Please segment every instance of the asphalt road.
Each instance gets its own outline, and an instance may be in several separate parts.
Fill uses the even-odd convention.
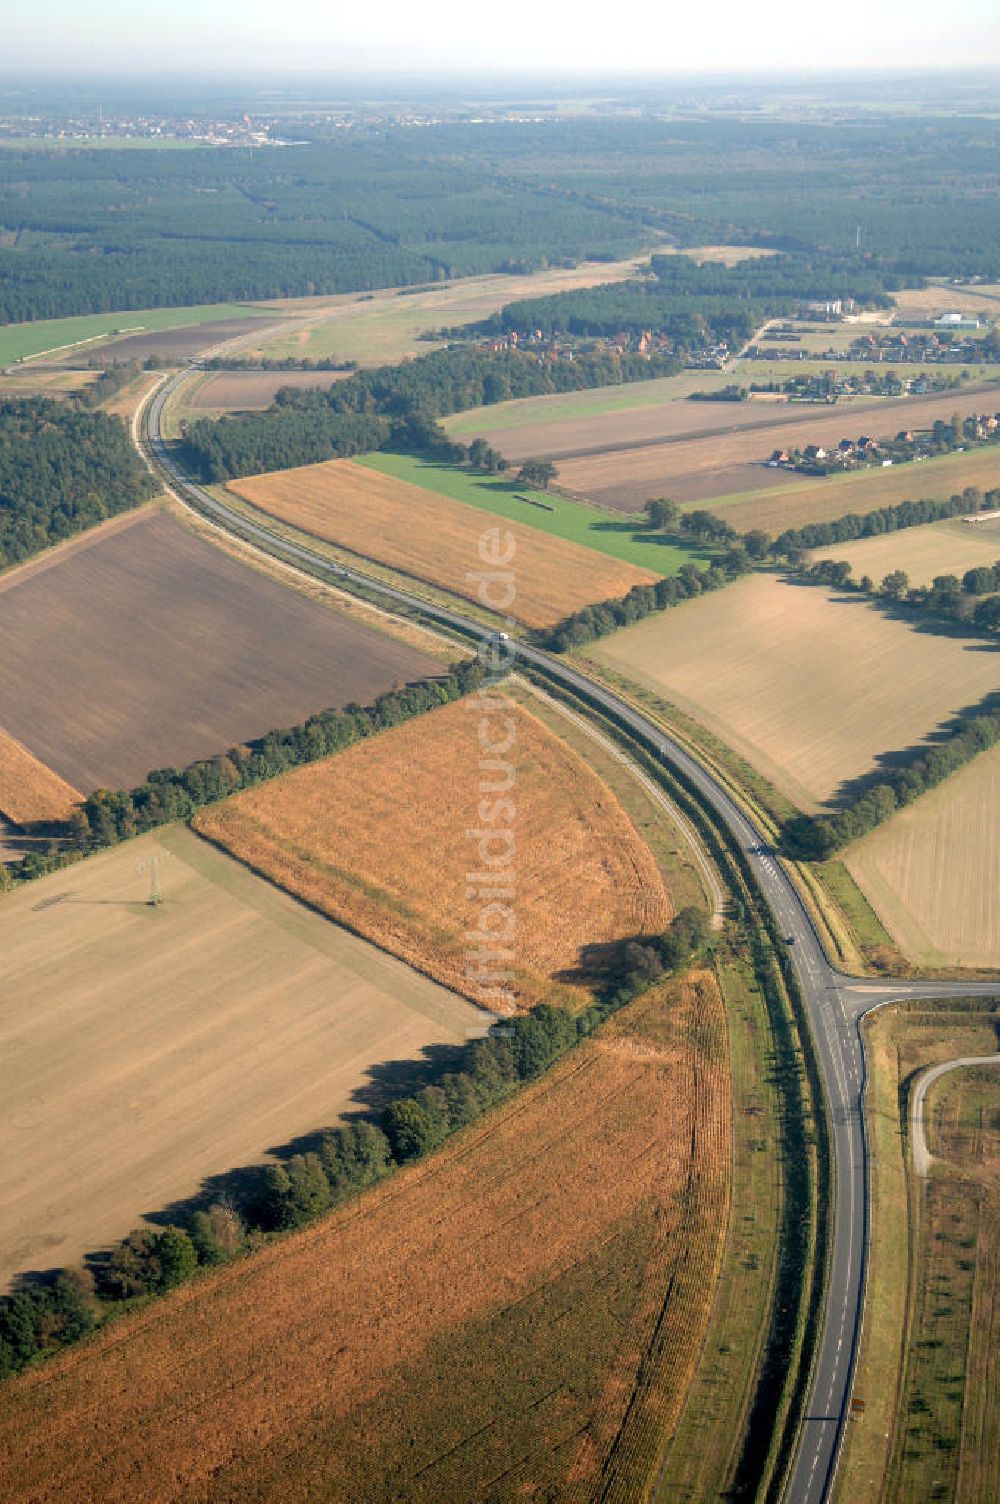
[[[912,1094],[910,1112],[912,1160],[915,1171],[922,1178],[928,1176],[933,1157],[927,1148],[924,1126],[924,1104],[927,1092],[931,1085],[943,1075],[959,1068],[1000,1066],[1000,1053],[984,1056],[964,1056],[933,1066],[921,1075]]]
[[[825,1313],[795,1458],[784,1494],[785,1504],[821,1504],[828,1498],[849,1408],[864,1299],[868,1227],[867,1151],[862,1112],[865,1066],[859,1023],[865,1012],[887,1002],[920,997],[1000,995],[1000,983],[891,981],[850,977],[831,966],[794,883],[756,825],[706,769],[649,718],[554,655],[512,640],[508,646],[512,658],[537,665],[551,678],[583,694],[626,726],[641,743],[680,774],[743,847],[760,891],[787,940],[804,999],[826,1091],[833,1151],[834,1187]],[[235,513],[185,476],[166,451],[160,431],[164,402],[189,373],[181,372],[158,389],[146,407],[143,424],[152,455],[170,477],[181,500],[223,528],[278,556],[339,579],[354,579],[390,603],[415,607],[426,617],[467,632],[487,635],[480,623],[342,566]]]

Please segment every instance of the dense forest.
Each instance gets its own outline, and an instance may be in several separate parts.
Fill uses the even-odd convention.
[[[510,127],[486,125],[473,134],[458,127],[438,131],[435,144],[467,161],[488,162],[505,181],[534,187],[567,205],[639,214],[643,224],[665,233],[682,246],[739,243],[786,250],[818,249],[842,254],[857,247],[889,260],[901,275],[980,275],[1000,280],[1000,123],[994,118],[936,109],[922,116],[849,106],[850,91],[838,82],[837,116],[824,119],[731,118],[616,120],[578,119]],[[882,80],[869,91],[887,99],[892,88]],[[771,100],[781,90],[770,85]]]
[[[326,390],[282,388],[270,410],[217,420],[199,419],[185,429],[185,461],[206,483],[388,447],[436,452],[452,458],[462,457],[462,446],[451,444],[435,420],[450,413],[515,398],[578,390],[673,374],[679,367],[674,357],[593,352],[571,360],[551,361],[525,351],[493,351],[458,346],[402,364],[359,372]]]
[[[1,151],[0,156],[0,322],[17,322],[85,312],[330,293],[430,282],[486,271],[526,272],[546,265],[617,257],[640,249],[648,240],[633,212],[612,213],[550,201],[531,188],[499,183],[482,167],[418,156],[410,133],[386,142],[376,137],[267,149]]]
[[[666,235],[676,244],[735,243],[845,257],[858,246],[900,277],[980,274],[1000,279],[1000,123],[992,119],[867,117],[819,123],[785,120],[571,120],[339,132],[286,147],[173,150],[4,149],[0,154],[0,323],[121,309],[336,292],[428,282],[477,272],[512,271],[627,255]]]
[[[639,333],[645,329],[665,335],[683,347],[724,340],[736,346],[750,337],[765,319],[794,311],[803,300],[853,297],[857,302],[883,307],[891,305],[890,292],[899,289],[906,280],[890,267],[854,252],[837,256],[809,252],[750,259],[731,267],[709,262],[700,264],[683,255],[654,255],[648,277],[511,303],[482,326],[488,330],[523,330],[537,327],[547,334],[560,332],[611,337],[619,332]]]
[[[118,417],[40,398],[0,400],[0,567],[10,566],[105,519],[148,500],[158,489],[131,445],[126,426]]]

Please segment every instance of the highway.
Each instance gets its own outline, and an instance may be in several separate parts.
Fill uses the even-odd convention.
[[[859,1020],[872,1008],[891,1001],[924,997],[1000,995],[1000,983],[957,981],[915,982],[853,977],[831,966],[794,882],[753,821],[720,783],[680,744],[629,703],[552,654],[514,640],[501,644],[513,663],[518,659],[542,670],[549,679],[579,693],[627,727],[638,742],[678,773],[743,848],[760,892],[786,938],[804,1001],[826,1091],[833,1159],[833,1199],[825,1310],[797,1447],[783,1496],[785,1504],[823,1504],[829,1497],[849,1405],[864,1302],[868,1228],[867,1148],[863,1120],[865,1065]],[[488,635],[486,627],[460,614],[335,563],[309,548],[233,511],[184,474],[164,445],[161,426],[164,403],[191,374],[183,370],[155,390],[141,416],[149,452],[182,502],[223,529],[289,562],[308,565],[310,572],[363,585],[367,592],[467,634]]]

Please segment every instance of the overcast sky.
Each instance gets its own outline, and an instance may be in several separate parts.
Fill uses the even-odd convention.
[[[635,0],[625,5],[554,0],[392,0],[177,0],[149,5],[130,0],[47,0],[35,6],[4,0],[0,69],[102,72],[273,70],[423,69],[444,70],[591,70],[647,73],[687,71],[774,70],[790,66],[817,71],[987,65],[1000,61],[998,0],[842,0],[832,7],[792,0]]]

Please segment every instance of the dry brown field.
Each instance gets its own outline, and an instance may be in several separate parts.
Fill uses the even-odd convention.
[[[513,700],[489,716],[474,696],[418,718],[334,756],[198,812],[196,828],[281,886],[450,987],[479,1000],[483,992],[466,957],[484,902],[468,873],[514,871],[513,921],[502,915],[487,921],[504,929],[513,924],[511,980],[504,984],[519,1007],[547,1000],[575,1005],[587,1000],[597,972],[586,962],[585,948],[664,930],[672,909],[652,854],[615,797],[574,751]],[[513,771],[488,774],[493,783],[512,781],[506,797],[514,806],[489,820],[480,786],[479,732],[492,743],[511,743],[506,759]],[[498,831],[483,847],[469,835],[482,829]]]
[[[786,402],[723,403],[687,401],[689,391],[724,386],[729,378],[713,372],[686,372],[674,376],[579,392],[521,399],[462,412],[444,423],[450,435],[467,440],[479,435],[499,449],[510,461],[518,463],[529,457],[546,456],[558,462],[609,449],[701,435],[712,436],[772,427],[779,413],[801,423],[828,409],[789,408]]]
[[[75,804],[82,802],[82,795],[29,753],[19,742],[0,727],[0,813],[13,823],[19,825],[66,820]]]
[[[0,578],[0,725],[75,788],[122,787],[140,782],[151,768],[183,764],[213,754],[329,706],[368,701],[392,686],[440,670],[440,663],[243,565],[166,516],[149,509],[117,519]]]
[[[8,1384],[0,1420],[0,1491],[7,1504],[160,1504],[351,1499],[353,1504],[436,1504],[447,1499],[592,1498],[643,1498],[674,1429],[705,1329],[726,1221],[731,1130],[723,1016],[713,977],[703,973],[648,993],[539,1080],[433,1155],[316,1224],[128,1316],[95,1340]]]
[[[958,286],[947,284],[934,284],[925,288],[904,290],[893,294],[893,301],[903,318],[930,319],[943,314],[956,311],[994,321],[1000,314],[1000,285]]]
[[[871,538],[815,550],[812,559],[835,558],[849,561],[858,579],[867,573],[876,584],[890,571],[903,568],[908,574],[912,585],[929,585],[937,575],[954,574],[961,578],[966,571],[977,566],[992,565],[1000,559],[1000,516],[994,521],[985,521],[972,525],[951,521],[911,528]]]
[[[415,1060],[430,1043],[459,1042],[484,1019],[480,1010],[299,905],[182,827],[147,835],[3,896],[0,906],[4,985],[0,1008],[0,1056],[5,1062],[4,1112],[0,1118],[0,1289],[17,1272],[68,1264],[126,1234],[144,1215],[198,1192],[203,1178],[264,1158],[269,1149],[337,1121],[375,1091],[371,1072],[386,1061]],[[149,876],[138,864],[160,857],[161,907],[148,906]]]
[[[776,489],[713,498],[708,507],[741,532],[760,527],[776,536],[787,528],[834,519],[852,511],[859,514],[902,501],[923,498],[944,499],[973,485],[983,491],[1000,486],[1000,450],[991,446],[905,465],[867,470],[842,476],[811,479],[788,475]]]
[[[328,388],[352,373],[344,371],[248,371],[212,371],[186,401],[191,409],[212,414],[239,411],[264,410],[271,405],[278,390],[284,387],[307,390]]]
[[[278,357],[313,358],[335,355],[342,359],[354,359],[367,366],[398,362],[412,355],[426,354],[439,345],[419,337],[427,331],[482,320],[513,301],[624,280],[649,259],[647,255],[609,263],[586,263],[573,268],[554,268],[528,275],[492,274],[437,284],[415,293],[386,288],[369,295],[350,294],[310,299],[279,300],[254,305],[279,314],[303,316],[301,324],[286,325],[246,347],[250,351]]]
[[[882,439],[904,429],[929,428],[935,419],[949,419],[956,411],[963,414],[1000,408],[1000,389],[970,387],[959,393],[901,399],[859,399],[847,405],[793,410],[747,432],[736,431],[713,436],[678,438],[664,443],[608,444],[595,453],[582,442],[575,458],[565,457],[559,462],[559,484],[605,505],[626,511],[635,510],[651,495],[667,495],[684,504],[700,504],[732,494],[802,485],[800,476],[770,469],[766,463],[773,450],[815,443],[830,447],[843,438],[866,434]],[[916,472],[927,469],[927,463],[899,468],[909,473],[911,486],[925,484]],[[992,450],[993,473],[1000,471],[1000,455]]]
[[[917,963],[931,965],[1000,966],[1000,749],[994,747],[848,849],[843,860],[902,951]]]
[[[774,448],[812,442],[812,430],[818,423],[835,430],[836,439],[863,431],[877,417],[876,436],[886,437],[904,427],[926,427],[936,417],[982,410],[993,411],[1000,403],[1000,386],[970,385],[962,391],[929,397],[899,399],[859,398],[830,408],[827,404],[803,405],[761,395],[745,403],[698,402],[686,400],[691,392],[721,387],[733,378],[714,372],[685,372],[675,376],[579,392],[521,399],[466,411],[447,420],[445,426],[457,439],[483,436],[514,462],[540,454],[557,461],[596,459],[606,451],[644,450],[647,446],[702,436],[717,438],[737,433],[749,435],[740,457],[766,460]],[[903,409],[903,422],[886,418]],[[766,485],[775,484],[774,473],[766,470]],[[828,433],[817,441],[829,444],[832,435]],[[769,430],[763,440],[756,431]],[[770,429],[777,433],[770,443]]]
[[[40,370],[35,366],[27,365],[22,369],[15,368],[12,374],[0,374],[0,397],[45,396],[54,398],[78,392],[94,380],[96,373],[91,371]]]
[[[920,743],[944,721],[996,690],[1000,653],[977,638],[924,633],[885,615],[865,597],[840,595],[815,586],[790,584],[774,576],[759,574],[619,632],[588,651],[595,658],[657,692],[718,734],[804,810],[814,810],[836,793],[841,783],[870,771],[880,755]]]
[[[548,626],[590,602],[623,596],[634,584],[655,582],[657,575],[517,522],[493,518],[479,509],[346,460],[336,460],[231,482],[229,489],[281,521],[411,576],[445,588],[467,599],[478,600],[479,582],[468,577],[491,567],[480,553],[480,540],[490,531],[513,537],[516,548],[511,567],[516,573],[516,599],[510,606],[511,614],[530,627]]]

